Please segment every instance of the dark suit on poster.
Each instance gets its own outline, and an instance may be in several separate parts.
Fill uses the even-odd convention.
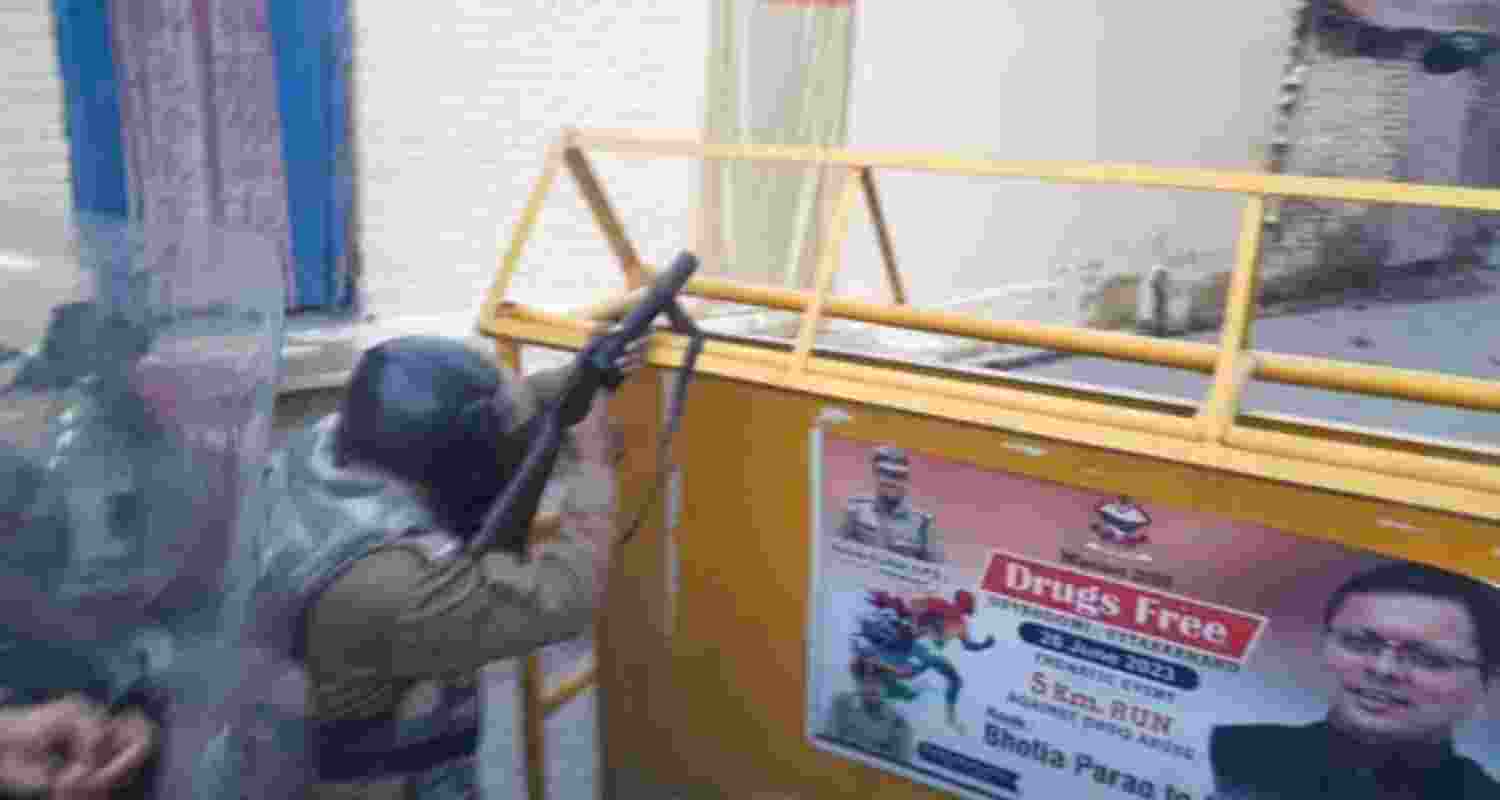
[[[1234,725],[1217,727],[1211,734],[1209,753],[1216,784],[1215,800],[1344,800],[1494,800],[1500,797],[1500,785],[1472,760],[1457,754],[1448,743],[1432,746],[1419,753],[1383,753],[1353,742],[1324,722],[1301,726],[1275,725]]]

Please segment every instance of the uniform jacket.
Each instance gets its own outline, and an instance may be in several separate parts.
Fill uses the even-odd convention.
[[[870,496],[857,496],[849,499],[842,533],[844,537],[872,546],[880,547],[913,558],[930,562],[941,562],[943,557],[941,543],[932,514],[915,509],[904,500],[889,510],[882,507],[877,498]]]
[[[269,528],[272,539],[261,548],[262,578],[258,616],[262,637],[306,663],[311,685],[309,734],[318,777],[314,798],[411,798],[455,800],[481,797],[477,761],[482,719],[478,671],[487,664],[580,634],[593,619],[595,559],[592,549],[568,534],[535,548],[527,562],[499,552],[470,555],[458,538],[438,527],[413,488],[380,474],[335,466],[331,456],[337,416],[330,416],[291,438],[269,472],[276,503]],[[560,458],[558,472],[573,490],[609,499],[610,477]]]

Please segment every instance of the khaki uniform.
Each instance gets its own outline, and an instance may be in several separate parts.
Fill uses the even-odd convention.
[[[867,708],[863,699],[858,693],[852,692],[839,695],[835,698],[825,733],[827,737],[871,753],[904,762],[911,759],[913,733],[909,722],[887,703],[879,702],[873,709]]]
[[[526,563],[504,552],[466,553],[457,539],[440,531],[392,537],[356,558],[317,595],[305,619],[304,653],[312,683],[311,708],[318,723],[382,719],[420,719],[460,692],[459,714],[473,728],[479,716],[478,671],[489,663],[518,656],[582,633],[594,619],[601,558],[581,536],[579,526],[613,524],[613,476],[606,466],[579,462],[568,440],[542,507],[561,507],[563,522],[559,537],[534,547]],[[319,799],[474,798],[477,752],[471,752],[466,763],[437,774],[320,783],[312,796]],[[542,400],[557,392],[565,373],[545,373],[527,381]]]
[[[933,514],[915,509],[904,499],[892,508],[886,509],[874,496],[856,496],[848,500],[844,522],[839,534],[844,538],[891,551],[913,559],[936,563],[943,562],[942,542]]]

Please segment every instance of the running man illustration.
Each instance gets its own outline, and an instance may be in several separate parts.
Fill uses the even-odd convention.
[[[921,596],[908,601],[884,591],[871,592],[866,601],[873,607],[860,621],[854,644],[855,657],[869,662],[881,677],[887,698],[910,702],[921,694],[910,682],[931,669],[943,677],[947,685],[945,697],[948,724],[961,734],[966,730],[957,717],[957,701],[964,683],[951,660],[939,652],[953,639],[958,639],[966,651],[975,652],[991,648],[996,641],[991,635],[982,642],[974,642],[969,634],[967,617],[973,614],[975,603],[973,593],[959,589],[951,602],[940,596]]]
[[[909,503],[908,490],[910,475],[909,457],[905,451],[891,446],[882,446],[876,449],[872,457],[872,468],[876,491],[874,495],[860,495],[848,499],[844,521],[838,536],[926,562],[939,563],[943,561],[941,541],[933,514],[915,508]]]

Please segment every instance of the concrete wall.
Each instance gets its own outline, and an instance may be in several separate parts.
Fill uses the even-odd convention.
[[[1078,159],[1237,169],[1258,168],[1270,129],[1273,105],[1291,31],[1293,3],[1289,0],[1250,3],[1138,4],[1097,1],[1080,3],[865,4],[860,7],[850,139],[861,147],[934,149],[1011,159]],[[1143,274],[1165,256],[1189,262],[1227,258],[1233,244],[1240,201],[1235,198],[1182,192],[1069,186],[911,174],[882,176],[885,204],[916,303],[929,304],[1000,285],[1058,278],[1097,286],[1114,274]],[[881,294],[877,252],[862,214],[856,214],[848,270],[865,276],[868,295]],[[1094,274],[1082,267],[1092,261],[1100,263]]]
[[[1406,52],[1382,58],[1353,56],[1347,37],[1324,32],[1311,20],[1304,36],[1302,65],[1290,90],[1298,96],[1287,117],[1285,171],[1292,173],[1477,186],[1500,184],[1500,168],[1495,154],[1500,141],[1496,112],[1500,70],[1493,62],[1477,73],[1432,76],[1420,70],[1421,42],[1414,43]],[[1475,257],[1474,244],[1493,236],[1495,216],[1429,209],[1296,203],[1287,206],[1269,244],[1266,261],[1267,275],[1289,280],[1282,293],[1300,292],[1308,281],[1332,285],[1351,278],[1347,273],[1435,260],[1458,261]],[[1500,4],[1490,0],[1368,0],[1355,4],[1370,22],[1384,26],[1445,30],[1468,25],[1500,31]]]
[[[358,0],[352,5],[355,18],[355,109],[365,294],[370,310],[383,317],[453,313],[470,324],[540,169],[546,148],[564,126],[698,128],[708,27],[706,3],[638,0],[493,3],[480,0],[427,4]],[[561,180],[548,204],[526,255],[518,285],[531,290],[525,297],[568,301],[617,282],[615,264],[569,180]],[[646,258],[662,264],[691,239],[692,164],[683,160],[638,164],[600,160],[613,197]]]
[[[356,3],[357,102],[366,283],[371,309],[383,316],[453,312],[455,319],[470,319],[535,180],[545,145],[563,124],[695,128],[700,125],[708,23],[707,4],[636,0],[495,5],[463,2],[433,8],[368,2]],[[1260,163],[1291,29],[1292,1],[1159,7],[1097,1],[1083,4],[1008,3],[944,6],[916,3],[862,4],[857,24],[849,143],[866,148],[915,148],[1010,158],[1096,159],[1253,169]],[[1232,247],[1239,201],[1218,196],[1022,184],[916,174],[888,174],[881,181],[897,247],[915,303],[931,305],[1010,283],[1029,283],[1067,274],[1089,259],[1101,260],[1105,273],[1143,273],[1159,259],[1151,237],[1160,232],[1170,253],[1226,257]],[[545,211],[523,264],[522,296],[563,303],[614,283],[614,265],[576,194],[564,180]],[[664,263],[691,235],[698,173],[690,161],[625,162],[601,159],[615,200],[648,259]],[[855,214],[842,286],[855,295],[884,296],[878,251],[863,211]]]

